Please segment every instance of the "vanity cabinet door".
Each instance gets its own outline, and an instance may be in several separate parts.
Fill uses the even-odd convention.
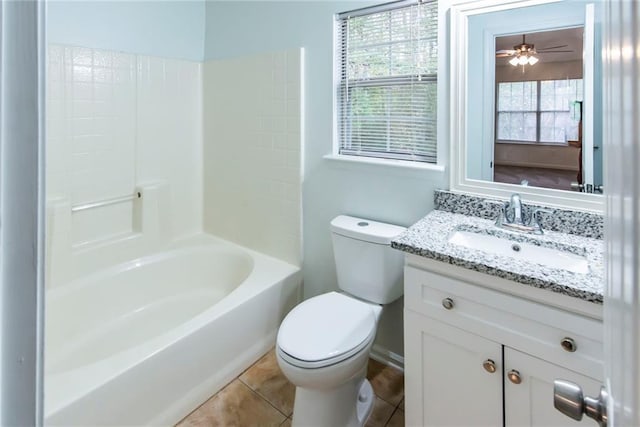
[[[553,399],[553,380],[558,379],[565,379],[581,385],[586,396],[597,396],[602,382],[577,373],[565,368],[518,351],[505,346],[504,351],[504,363],[505,375],[504,379],[505,401],[505,427],[529,426],[534,427],[558,427],[583,425],[591,427],[596,425],[591,418],[585,417],[579,422],[564,415],[554,408]]]
[[[503,422],[502,405],[502,345],[411,311],[405,309],[405,372],[412,374],[405,376],[405,416],[407,426],[501,426]]]

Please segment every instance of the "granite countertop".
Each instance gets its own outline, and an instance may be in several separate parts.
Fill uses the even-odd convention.
[[[434,210],[392,241],[392,247],[408,253],[417,255],[521,283],[527,285],[545,289],[602,305],[604,281],[603,252],[604,245],[602,240],[545,230],[543,235],[526,234],[495,227],[494,222],[486,219],[443,211]],[[544,247],[563,250],[584,256],[589,264],[589,273],[585,274],[576,273],[506,256],[496,255],[485,251],[468,248],[448,242],[449,235],[457,230],[464,230],[506,238],[515,242],[525,242]]]

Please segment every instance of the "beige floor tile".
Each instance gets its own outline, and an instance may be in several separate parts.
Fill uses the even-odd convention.
[[[252,427],[280,426],[287,418],[270,405],[263,399],[238,380],[235,380],[193,412],[178,424],[179,427]]]
[[[280,411],[287,416],[292,415],[295,392],[295,386],[290,383],[282,373],[277,363],[275,351],[271,350],[257,362],[243,373],[240,377],[241,381],[264,398]]]
[[[403,411],[405,410],[405,399],[403,398],[398,407],[400,409]]]
[[[292,425],[292,420],[291,418],[287,418],[281,425],[280,427],[291,427]]]
[[[376,395],[387,402],[396,407],[404,397],[404,377],[402,371],[383,364],[370,358],[368,366],[367,378],[369,379]]]
[[[365,425],[365,427],[384,427],[392,415],[395,408],[390,404],[379,398],[376,398],[375,404],[372,412],[370,416]]]
[[[400,410],[401,409],[396,409],[396,411],[394,412],[386,426],[387,427],[403,427],[405,426],[405,422],[404,411]]]

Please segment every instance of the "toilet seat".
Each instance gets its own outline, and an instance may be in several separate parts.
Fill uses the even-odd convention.
[[[331,292],[307,300],[297,306],[286,316],[279,330],[277,340],[278,350],[283,359],[295,366],[302,368],[318,368],[338,363],[349,358],[358,353],[368,346],[375,337],[376,329],[376,318],[373,307],[369,304],[336,292]]]

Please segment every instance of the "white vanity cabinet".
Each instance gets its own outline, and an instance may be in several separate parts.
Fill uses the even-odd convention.
[[[505,374],[504,388],[505,426],[531,426],[542,427],[583,425],[594,427],[598,424],[590,418],[584,417],[581,422],[574,421],[553,408],[553,380],[558,379],[564,379],[581,385],[588,395],[597,395],[603,382],[573,371],[570,367],[564,367],[532,356],[505,346],[504,351]],[[518,371],[521,383],[515,384],[509,378],[509,373],[512,369]]]
[[[502,426],[502,345],[411,311],[405,309],[405,418],[407,426]],[[494,361],[495,372],[491,373],[483,368],[484,361]]]
[[[408,254],[405,271],[405,417],[407,426],[553,426],[593,425],[593,420],[585,418],[579,423],[558,412],[553,405],[553,380],[564,379],[582,384],[587,395],[598,395],[603,375],[602,322],[598,317],[601,306],[580,301],[568,310],[552,306],[577,299]]]

